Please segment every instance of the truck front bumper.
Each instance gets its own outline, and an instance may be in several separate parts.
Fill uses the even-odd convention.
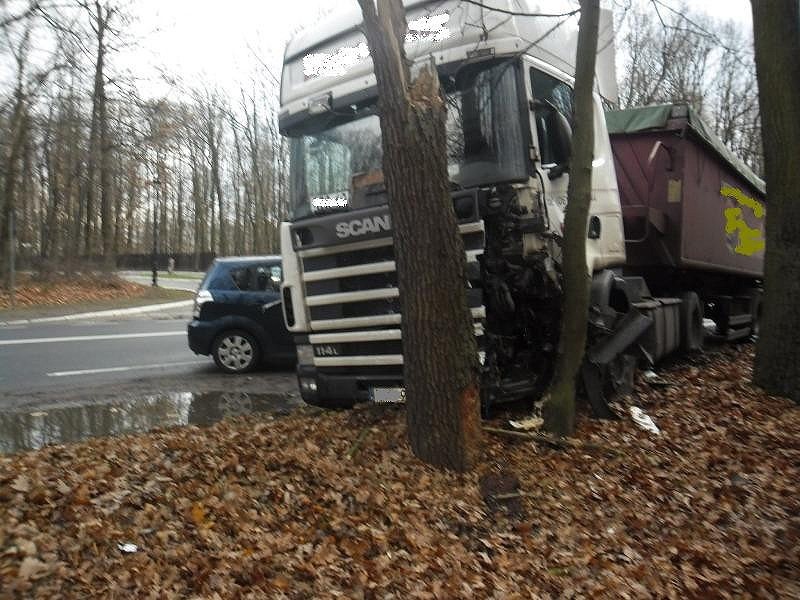
[[[395,375],[382,375],[378,374],[360,375],[343,373],[339,374],[333,374],[322,372],[310,365],[298,365],[297,371],[298,383],[303,400],[309,404],[329,408],[351,408],[355,403],[371,401],[371,387],[393,387],[402,386],[402,379]]]

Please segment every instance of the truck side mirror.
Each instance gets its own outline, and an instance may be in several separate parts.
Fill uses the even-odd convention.
[[[552,180],[557,178],[569,171],[569,164],[572,148],[572,131],[568,120],[556,107],[553,103],[548,100],[536,99],[532,104],[536,114],[536,120],[540,125],[539,140],[543,155],[547,154],[547,161],[553,164],[548,173],[548,177]]]
[[[601,236],[601,222],[599,217],[593,214],[590,218],[588,226],[588,239],[599,239]]]
[[[560,111],[554,107],[549,116],[549,128],[552,133],[554,153],[556,160],[556,166],[550,170],[548,175],[551,180],[556,178],[569,171],[569,166],[572,149],[572,132],[571,127],[567,119]]]

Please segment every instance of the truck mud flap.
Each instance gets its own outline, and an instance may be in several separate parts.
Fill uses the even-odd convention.
[[[613,360],[622,354],[635,343],[652,326],[652,319],[647,316],[636,311],[631,311],[626,314],[612,333],[603,337],[587,350],[585,359],[581,369],[581,377],[591,409],[595,417],[603,419],[613,419],[618,418],[608,404],[605,395],[608,369]]]
[[[581,377],[592,412],[596,418],[610,420],[619,418],[608,405],[603,391],[604,385],[604,380],[601,368],[588,362],[584,362],[581,369]]]

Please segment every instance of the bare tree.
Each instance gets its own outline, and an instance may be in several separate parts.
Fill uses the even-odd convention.
[[[766,226],[765,287],[762,324],[757,346],[754,380],[770,393],[784,395],[800,403],[800,315],[796,308],[796,300],[800,294],[800,204],[796,195],[800,189],[800,152],[797,148],[797,141],[800,137],[800,24],[800,4],[795,0],[776,0],[761,2],[753,0],[752,4],[754,25],[755,53],[763,128],[768,208]]]
[[[0,2],[0,59],[13,79],[0,93],[0,258],[6,265],[10,248],[24,249],[24,266],[53,269],[72,268],[86,255],[100,255],[109,267],[118,253],[148,257],[152,248],[154,219],[158,219],[158,235],[164,248],[188,255],[189,264],[205,267],[208,252],[264,252],[277,250],[277,225],[286,212],[286,162],[284,142],[277,133],[274,84],[253,75],[239,103],[223,94],[195,94],[175,83],[176,100],[140,101],[131,80],[121,76],[115,58],[127,42],[125,25],[130,17],[121,1],[71,0],[57,3],[33,0],[13,3]],[[8,223],[15,216],[17,236],[9,240]]]
[[[658,0],[648,0],[635,3],[622,21],[621,48],[624,59],[620,96],[622,108],[659,103],[685,103],[690,105],[709,123],[728,147],[758,173],[763,171],[757,96],[753,91],[755,86],[755,73],[749,36],[742,28],[733,22],[717,22],[704,15],[694,12],[685,4],[675,9]]]
[[[545,402],[545,424],[548,430],[559,435],[570,435],[574,432],[575,409],[575,381],[583,359],[586,342],[591,279],[586,263],[586,245],[589,211],[592,193],[592,167],[594,142],[593,91],[599,20],[599,0],[581,0],[581,10],[576,58],[576,67],[574,93],[574,131],[567,204],[562,259],[564,306],[555,375]]]

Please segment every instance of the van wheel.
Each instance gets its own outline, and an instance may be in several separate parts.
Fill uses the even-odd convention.
[[[681,347],[683,351],[688,352],[702,350],[704,338],[703,313],[702,305],[698,296],[695,292],[690,291],[683,294],[681,297],[682,302],[680,315],[681,319]]]
[[[259,348],[253,336],[246,332],[239,330],[231,330],[222,333],[216,339],[213,345],[212,354],[215,362],[219,368],[227,373],[235,374],[248,372],[258,364],[259,354]]]

